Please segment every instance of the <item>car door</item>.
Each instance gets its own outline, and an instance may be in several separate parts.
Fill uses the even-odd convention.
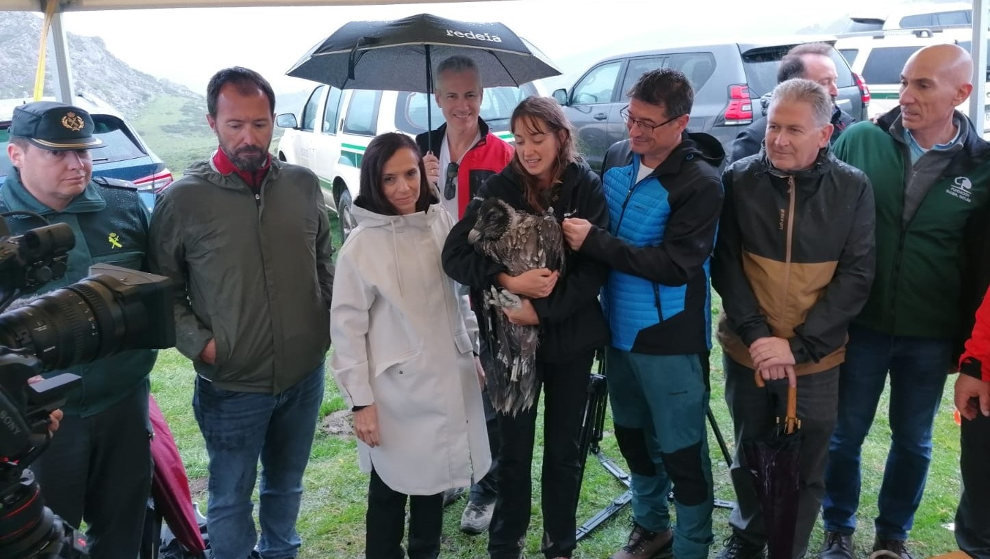
[[[300,141],[293,146],[295,161],[291,159],[289,161],[314,170],[314,163],[318,158],[318,154],[314,145],[315,141],[315,133],[319,119],[320,110],[328,85],[321,85],[314,89],[303,108],[298,130]]]
[[[335,203],[332,191],[333,179],[337,177],[341,146],[340,138],[338,133],[340,124],[339,109],[342,94],[341,90],[335,87],[325,88],[325,96],[321,104],[320,117],[314,125],[310,145],[312,149],[312,157],[310,169],[317,175],[324,192],[324,197],[329,208],[335,209]]]
[[[601,63],[593,67],[577,81],[570,94],[565,111],[575,131],[578,150],[593,169],[600,170],[606,150],[613,142],[609,140],[615,135],[608,132],[611,112],[619,113],[621,96],[616,88],[619,83],[624,61],[620,59]]]

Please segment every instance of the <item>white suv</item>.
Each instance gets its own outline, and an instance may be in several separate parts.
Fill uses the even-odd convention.
[[[304,166],[314,171],[321,181],[328,207],[338,214],[343,239],[355,225],[350,207],[359,190],[359,169],[364,152],[373,137],[380,133],[398,131],[414,136],[427,130],[427,98],[425,93],[372,90],[343,90],[326,85],[320,85],[313,90],[301,112],[301,123],[293,113],[279,114],[276,120],[277,125],[285,129],[276,152],[279,159]],[[511,113],[522,99],[539,93],[531,83],[518,87],[485,88],[480,114],[494,134],[507,141],[512,142],[512,134],[508,130]],[[440,110],[430,98],[432,105],[432,127],[436,128],[445,121]]]
[[[868,109],[870,118],[874,118],[887,112],[897,106],[900,88],[900,74],[907,59],[920,48],[931,45],[948,43],[957,44],[969,51],[971,46],[972,30],[969,28],[937,31],[925,30],[910,30],[879,32],[875,34],[841,37],[835,42],[835,48],[845,57],[853,71],[862,76],[869,86],[871,99]],[[984,129],[990,129],[990,117],[984,116]],[[963,112],[967,112],[968,99],[960,108]],[[990,87],[987,87],[987,95],[990,102]]]

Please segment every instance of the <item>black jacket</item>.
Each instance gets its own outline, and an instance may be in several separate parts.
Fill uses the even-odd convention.
[[[540,319],[540,343],[536,360],[557,363],[572,360],[579,352],[601,347],[608,343],[608,329],[597,297],[609,271],[605,264],[567,249],[565,271],[548,297],[531,301]],[[488,180],[468,206],[464,217],[452,229],[446,241],[442,256],[444,270],[453,279],[471,288],[474,301],[478,301],[480,291],[497,284],[496,276],[507,269],[477,251],[467,242],[467,235],[475,224],[482,199],[490,197],[499,198],[517,209],[534,212],[525,199],[521,179],[510,166]],[[607,228],[608,215],[599,177],[583,162],[570,164],[565,170],[559,197],[551,203],[555,216],[581,217],[600,227]],[[482,335],[486,334],[482,324]]]

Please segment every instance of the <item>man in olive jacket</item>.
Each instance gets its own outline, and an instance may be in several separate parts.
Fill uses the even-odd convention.
[[[857,525],[856,512],[859,504],[861,446],[871,426],[888,374],[890,378],[889,417],[892,441],[879,494],[873,549],[909,558],[906,541],[922,496],[932,451],[932,427],[959,338],[963,337],[962,284],[967,226],[990,197],[990,148],[966,117],[953,109],[970,95],[973,64],[969,54],[956,44],[925,47],[911,56],[903,68],[899,106],[874,122],[861,122],[847,129],[834,148],[836,157],[864,171],[873,185],[876,204],[876,276],[866,305],[850,327],[846,358],[840,375],[839,418],[830,443],[823,510],[826,541],[822,556],[826,559],[852,558],[852,534]]]
[[[333,276],[330,229],[318,181],[310,171],[272,159],[267,150],[272,136],[275,98],[270,85],[259,74],[241,67],[218,71],[207,88],[208,122],[218,136],[219,148],[208,161],[195,164],[158,201],[152,220],[152,267],[177,284],[176,317],[177,349],[192,360],[197,374],[193,407],[210,456],[208,522],[214,559],[246,559],[256,547],[262,558],[295,558],[301,541],[295,529],[302,490],[302,475],[307,464],[323,392],[325,354],[329,346],[329,313]],[[261,535],[257,540],[251,502],[259,457],[262,465],[259,512]]]

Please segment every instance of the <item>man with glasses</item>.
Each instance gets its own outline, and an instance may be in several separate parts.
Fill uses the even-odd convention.
[[[595,227],[584,219],[564,219],[563,230],[568,245],[609,265],[612,271],[600,297],[610,324],[612,339],[606,354],[608,384],[617,441],[630,470],[634,524],[626,544],[611,559],[648,559],[670,550],[680,559],[707,558],[712,541],[712,482],[705,422],[708,399],[710,332],[709,262],[722,203],[718,168],[725,154],[718,141],[708,134],[686,133],[694,93],[685,75],[670,68],[645,73],[628,93],[630,103],[622,112],[630,138],[612,145],[605,156],[602,175],[610,216],[609,231]],[[676,530],[672,530],[667,501],[672,484],[677,518]]]
[[[469,201],[486,179],[500,172],[512,158],[513,148],[492,133],[480,115],[483,92],[479,70],[469,57],[454,55],[442,61],[436,70],[435,97],[446,122],[436,130],[418,135],[416,141],[421,152],[429,181],[438,187],[444,207],[456,220],[461,218]],[[488,474],[471,488],[467,506],[462,514],[460,529],[467,534],[479,534],[487,530],[492,517],[496,496],[498,438],[496,416],[486,391],[483,394],[492,460]],[[487,346],[482,342],[482,362],[487,362]]]
[[[857,120],[834,104],[838,94],[837,80],[838,75],[835,63],[831,57],[834,50],[828,43],[817,42],[801,44],[791,48],[781,61],[777,74],[778,84],[797,77],[816,82],[825,87],[833,102],[830,122],[834,127],[830,142],[834,143],[845,129]],[[737,136],[732,146],[731,161],[735,162],[748,156],[759,153],[766,135],[767,121],[766,112],[769,101],[769,93],[759,100],[763,106],[764,115],[742,130]]]

